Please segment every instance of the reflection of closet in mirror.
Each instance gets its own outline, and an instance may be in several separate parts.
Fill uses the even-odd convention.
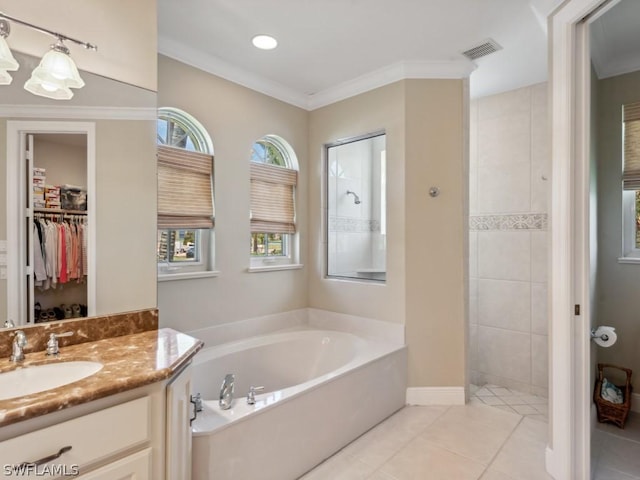
[[[30,136],[33,142],[32,169],[32,178],[27,180],[27,189],[31,185],[31,205],[33,209],[32,222],[27,221],[28,245],[33,267],[33,275],[28,275],[29,283],[27,293],[33,292],[33,307],[31,320],[37,322],[82,317],[87,315],[87,264],[86,249],[87,219],[86,208],[87,160],[87,137],[82,134],[37,134]]]
[[[92,132],[74,131],[70,124],[66,124],[67,131],[56,131],[55,121],[48,129],[19,130],[9,136],[7,144],[17,149],[11,156],[17,160],[8,173],[15,181],[15,188],[8,189],[8,204],[16,207],[8,210],[8,225],[15,225],[15,234],[8,237],[8,252],[18,252],[9,263],[9,279],[24,279],[9,282],[8,316],[20,324],[25,324],[87,316],[95,310],[93,293],[95,282],[91,272],[92,234],[90,230],[91,218],[89,207],[91,201],[89,175],[96,168],[90,159],[94,152]]]
[[[327,212],[327,276],[379,281],[386,281],[386,136],[383,131],[333,143],[326,146]]]

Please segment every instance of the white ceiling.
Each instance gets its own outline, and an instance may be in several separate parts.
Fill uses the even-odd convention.
[[[470,86],[472,97],[483,96],[543,81],[547,78],[546,16],[562,0],[158,0],[159,52],[251,88],[304,108],[312,109],[368,89],[403,78],[463,77],[473,70]],[[471,63],[459,53],[488,39],[496,40],[504,49]],[[259,51],[251,45],[250,39],[257,33],[271,34],[279,40],[279,47],[272,51]]]

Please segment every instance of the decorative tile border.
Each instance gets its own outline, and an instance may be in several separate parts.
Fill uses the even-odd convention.
[[[533,213],[529,214],[514,214],[492,215],[475,215],[469,217],[469,227],[470,231],[507,230],[546,230],[548,225],[548,215],[545,213]]]
[[[355,233],[361,233],[380,232],[380,224],[379,220],[374,220],[357,218],[347,217],[341,217],[331,216],[329,219],[329,231],[332,232]]]

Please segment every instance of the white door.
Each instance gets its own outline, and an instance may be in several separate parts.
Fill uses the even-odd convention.
[[[187,366],[167,387],[166,459],[166,480],[191,480],[192,437],[190,422],[193,406],[190,401],[191,389],[191,367]]]

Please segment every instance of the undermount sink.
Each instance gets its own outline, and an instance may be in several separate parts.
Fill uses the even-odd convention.
[[[0,400],[4,400],[28,395],[41,392],[72,383],[97,373],[103,367],[102,363],[87,361],[69,361],[22,367],[0,374]]]

